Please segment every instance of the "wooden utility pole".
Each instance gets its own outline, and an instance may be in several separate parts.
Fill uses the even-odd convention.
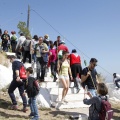
[[[30,6],[28,4],[28,10],[27,23],[27,27],[29,31],[29,27],[30,15]]]

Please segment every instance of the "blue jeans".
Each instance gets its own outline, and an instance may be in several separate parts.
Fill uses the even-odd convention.
[[[88,89],[88,90],[91,94],[93,96],[97,96],[96,90],[94,89]]]
[[[31,114],[35,115],[34,116],[33,120],[39,120],[38,107],[37,109],[36,101],[36,97],[32,97],[28,99],[30,100],[28,102],[30,106],[31,112]]]
[[[34,61],[35,63],[36,61],[36,54],[32,54],[32,58]]]

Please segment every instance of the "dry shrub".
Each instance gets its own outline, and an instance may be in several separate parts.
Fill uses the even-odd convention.
[[[8,62],[7,56],[5,52],[1,52],[0,55],[0,64],[4,66],[8,67],[9,63]]]

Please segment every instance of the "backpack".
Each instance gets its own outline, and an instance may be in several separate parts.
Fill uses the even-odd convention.
[[[110,104],[108,100],[107,102],[107,95],[105,100],[102,100],[102,98],[99,96],[101,98],[102,102],[101,100],[101,109],[99,113],[99,116],[100,120],[111,120],[111,119],[113,116],[113,110],[111,108],[111,104]]]
[[[29,41],[28,43],[26,39],[22,45],[25,52],[26,51],[30,51],[31,40],[30,43]]]
[[[20,78],[21,79],[26,80],[27,79],[26,70],[23,64],[20,66],[19,74]]]
[[[12,40],[16,41],[17,39],[16,35],[12,35],[11,40]]]

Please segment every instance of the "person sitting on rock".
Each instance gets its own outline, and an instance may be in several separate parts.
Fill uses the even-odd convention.
[[[113,81],[116,85],[118,88],[119,90],[120,86],[120,75],[116,73],[113,73]]]

